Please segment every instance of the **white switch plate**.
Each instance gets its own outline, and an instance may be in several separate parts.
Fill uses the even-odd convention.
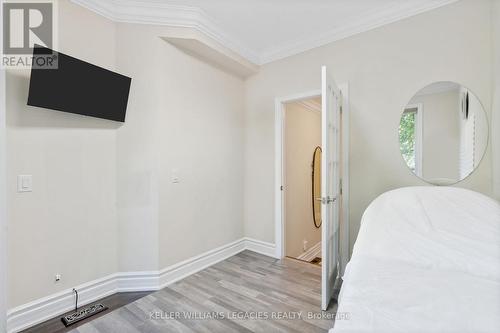
[[[18,192],[32,192],[32,175],[18,175],[17,183],[18,187]]]

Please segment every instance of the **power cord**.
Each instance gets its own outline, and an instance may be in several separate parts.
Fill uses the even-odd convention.
[[[79,298],[78,293],[78,291],[74,288],[73,287],[73,291],[76,295],[75,306],[75,311],[77,311],[78,307],[78,296]]]

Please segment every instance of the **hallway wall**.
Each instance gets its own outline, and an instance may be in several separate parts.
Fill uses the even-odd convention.
[[[314,226],[312,211],[312,178],[311,180],[313,154],[316,147],[321,146],[321,114],[319,110],[310,110],[296,102],[285,105],[284,120],[284,153],[285,157],[284,170],[284,196],[285,212],[284,216],[285,226],[285,256],[298,257],[304,252],[303,242],[308,241],[306,250],[321,241],[321,229]]]

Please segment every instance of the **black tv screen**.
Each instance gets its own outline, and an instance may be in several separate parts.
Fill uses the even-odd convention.
[[[33,64],[37,64],[37,57],[45,57],[49,54],[56,56],[57,62],[56,68],[47,68],[32,66],[28,101],[28,105],[94,117],[124,122],[131,82],[131,78],[125,76],[44,47],[36,46],[33,50]]]

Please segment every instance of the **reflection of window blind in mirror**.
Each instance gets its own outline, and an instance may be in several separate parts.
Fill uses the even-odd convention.
[[[475,143],[476,139],[475,126],[476,120],[475,114],[469,112],[469,119],[461,118],[461,124],[460,128],[461,136],[460,163],[460,174],[461,178],[465,178],[474,170],[476,161],[475,160]]]
[[[453,82],[444,81],[432,83],[417,92],[406,105],[400,119],[399,134],[399,142],[401,154],[405,163],[413,173],[425,181],[437,185],[449,185],[457,183],[473,173],[480,163],[487,148],[489,129],[487,116],[478,97],[465,87]],[[417,117],[411,112],[416,110]],[[421,166],[419,174],[418,164]]]

